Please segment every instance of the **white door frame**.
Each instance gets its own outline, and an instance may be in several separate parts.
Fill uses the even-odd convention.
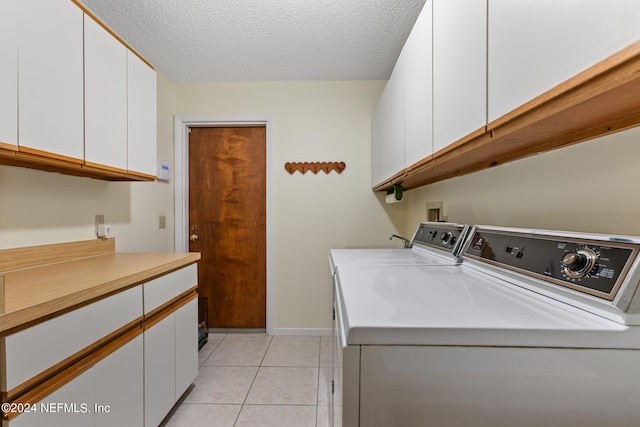
[[[175,155],[174,159],[175,211],[175,252],[188,252],[189,200],[188,134],[191,127],[222,127],[260,125],[266,126],[266,330],[268,334],[273,335],[275,314],[274,249],[275,245],[274,236],[275,223],[274,206],[274,165],[273,120],[271,115],[175,115],[174,128],[175,134],[174,141]],[[244,191],[240,187],[237,191]]]

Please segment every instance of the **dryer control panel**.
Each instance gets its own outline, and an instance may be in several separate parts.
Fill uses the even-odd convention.
[[[494,265],[523,273],[556,284],[608,300],[613,300],[638,252],[639,244],[631,242],[617,241],[622,239],[601,240],[590,238],[583,238],[573,233],[567,236],[547,235],[534,233],[505,231],[477,228],[471,237],[463,255]]]
[[[412,244],[417,244],[440,249],[444,249],[456,256],[458,256],[461,250],[468,232],[468,226],[459,224],[431,222],[422,222],[418,227],[412,239]]]

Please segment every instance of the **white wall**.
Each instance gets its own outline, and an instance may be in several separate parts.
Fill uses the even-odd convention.
[[[426,218],[425,202],[444,201],[444,213],[450,221],[465,223],[538,228],[640,236],[640,197],[636,196],[640,180],[640,127],[601,138],[503,165],[484,171],[434,184],[405,193],[406,201],[404,231],[414,230],[419,221]]]
[[[270,114],[273,118],[275,194],[275,328],[280,330],[304,328],[330,328],[329,310],[331,297],[327,256],[330,248],[352,245],[388,245],[387,237],[404,223],[402,207],[388,213],[381,201],[382,196],[370,190],[370,138],[371,114],[385,83],[381,81],[355,82],[292,82],[176,85],[158,72],[158,161],[173,166],[173,114]],[[107,223],[112,224],[118,251],[174,251],[174,182],[134,183],[108,182],[0,165],[0,249],[61,242],[94,239],[94,215],[103,214]],[[283,167],[287,161],[344,161],[347,169],[341,174],[288,174]],[[160,231],[157,227],[159,214],[167,217],[167,228]]]
[[[267,114],[273,117],[275,195],[275,328],[281,330],[300,328],[330,328],[331,291],[328,261],[328,249],[350,245],[388,244],[387,236],[397,229],[370,186],[370,141],[371,115],[385,82],[296,82],[189,84],[177,84],[176,115],[210,114],[229,115]],[[289,174],[284,168],[284,163],[298,161],[344,161],[347,167],[343,173]]]
[[[0,249],[73,241],[96,239],[94,221],[95,214],[103,214],[106,222],[112,225],[118,251],[173,251],[173,185],[160,182],[144,183],[109,182],[7,166],[0,166]],[[175,93],[175,84],[158,72],[158,158],[160,162],[173,164],[173,109]],[[158,215],[167,215],[167,228],[161,230],[157,228]]]

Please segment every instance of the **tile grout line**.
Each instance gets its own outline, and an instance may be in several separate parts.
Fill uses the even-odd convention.
[[[239,425],[240,416],[245,408],[248,404],[248,397],[257,380],[257,376],[261,369],[265,366],[266,356],[270,350],[276,350],[271,347],[275,337],[267,335],[268,339],[266,348],[263,353],[257,366],[251,366],[257,368],[242,402],[238,404],[228,404],[240,406],[238,412],[233,420],[232,426]],[[321,370],[323,350],[321,336],[317,341],[317,352],[314,358],[316,359],[316,381],[315,386],[316,392],[315,411],[315,416],[312,425],[317,427],[324,426],[318,419],[320,412],[319,404],[321,383],[322,383]],[[207,356],[199,367],[199,371],[213,355],[216,351],[226,340],[228,342],[235,341],[227,334],[219,340],[210,340],[217,341],[216,345]],[[307,407],[312,406],[307,404],[290,404],[286,403],[256,403],[255,406],[269,407],[288,406],[292,406]],[[305,366],[292,365],[287,361],[285,366],[274,365],[273,368],[304,368]],[[196,402],[196,406],[203,405],[219,405],[214,403]],[[236,367],[246,367],[246,365],[239,365]],[[178,406],[182,406],[183,402]]]
[[[239,419],[248,397],[254,384],[263,362],[270,347],[273,340],[273,336],[270,336],[268,344],[258,366],[257,367],[256,372],[250,385],[248,389],[237,416],[234,422],[234,426],[236,425]]]

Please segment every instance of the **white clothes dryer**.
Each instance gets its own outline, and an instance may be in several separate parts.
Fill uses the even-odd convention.
[[[334,369],[333,412],[344,426],[558,426],[628,427],[640,425],[640,351],[639,238],[492,227],[474,227],[463,249],[463,262],[458,267],[386,264],[338,264],[335,276]]]

